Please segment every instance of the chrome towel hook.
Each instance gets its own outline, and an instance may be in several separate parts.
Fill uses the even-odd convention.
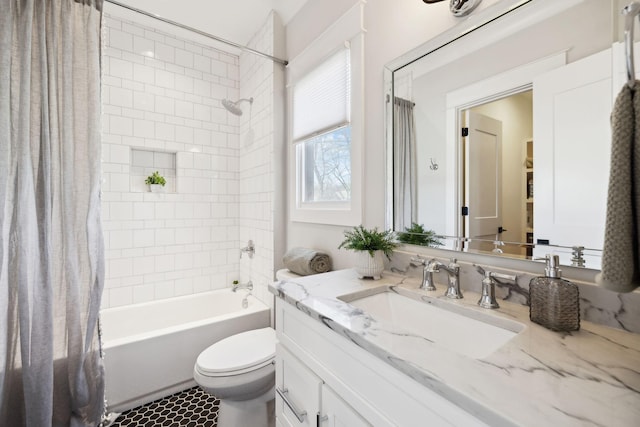
[[[622,14],[625,15],[625,29],[624,33],[625,41],[625,45],[627,77],[627,84],[631,89],[635,82],[634,50],[634,20],[640,13],[640,3],[634,2],[622,8]]]

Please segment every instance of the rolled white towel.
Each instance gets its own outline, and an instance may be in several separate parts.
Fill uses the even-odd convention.
[[[327,272],[331,270],[332,265],[330,256],[327,254],[322,252],[307,248],[296,247],[289,250],[283,257],[284,266],[294,273],[301,275],[309,275]]]

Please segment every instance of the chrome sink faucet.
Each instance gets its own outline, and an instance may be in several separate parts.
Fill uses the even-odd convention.
[[[447,298],[458,299],[464,298],[460,288],[460,283],[459,279],[460,267],[457,263],[457,259],[452,258],[448,264],[445,264],[436,260],[431,260],[426,268],[430,273],[439,272],[441,268],[443,270],[448,274],[448,286],[445,295]]]
[[[517,277],[514,275],[510,275],[493,272],[485,269],[479,266],[475,266],[477,271],[484,276],[482,283],[482,295],[478,302],[478,305],[483,308],[492,309],[500,308],[495,296],[495,287],[496,283],[494,279],[497,278],[513,281],[517,284]]]
[[[429,269],[430,264],[433,260],[428,261],[427,259],[418,255],[414,258],[410,258],[411,265],[416,266],[423,265],[423,278],[422,283],[419,289],[429,291],[435,291],[436,287],[434,286],[433,279],[432,270]]]

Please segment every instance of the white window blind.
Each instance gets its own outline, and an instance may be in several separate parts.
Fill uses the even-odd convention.
[[[298,81],[293,88],[293,142],[297,142],[315,134],[337,128],[350,122],[351,99],[350,52],[346,47],[330,57]]]

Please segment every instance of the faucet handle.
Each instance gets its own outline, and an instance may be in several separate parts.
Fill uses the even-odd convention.
[[[252,259],[255,253],[255,246],[252,240],[248,240],[248,243],[246,247],[244,247],[240,248],[240,260],[242,257],[243,253],[248,253],[249,258]]]
[[[492,272],[488,272],[491,278],[498,278],[506,280],[510,280],[516,282],[517,280],[517,276],[515,275],[510,275],[499,273]]]
[[[429,272],[440,272],[439,267],[439,266],[444,264],[442,264],[434,258],[432,258],[427,262],[426,266],[426,270]]]
[[[479,307],[494,309],[499,308],[499,305],[495,297],[495,278],[499,278],[512,281],[517,282],[517,276],[493,272],[476,265],[476,270],[484,276],[482,283],[482,294],[478,302]]]
[[[485,267],[479,266],[481,265],[474,264],[474,266],[477,272],[482,275],[486,278],[498,278],[506,280],[517,281],[517,276],[494,272],[484,268]]]
[[[412,257],[410,258],[410,262],[413,266],[422,265],[426,265],[428,261],[427,260],[426,258],[420,256],[420,254],[416,254],[416,257]]]

